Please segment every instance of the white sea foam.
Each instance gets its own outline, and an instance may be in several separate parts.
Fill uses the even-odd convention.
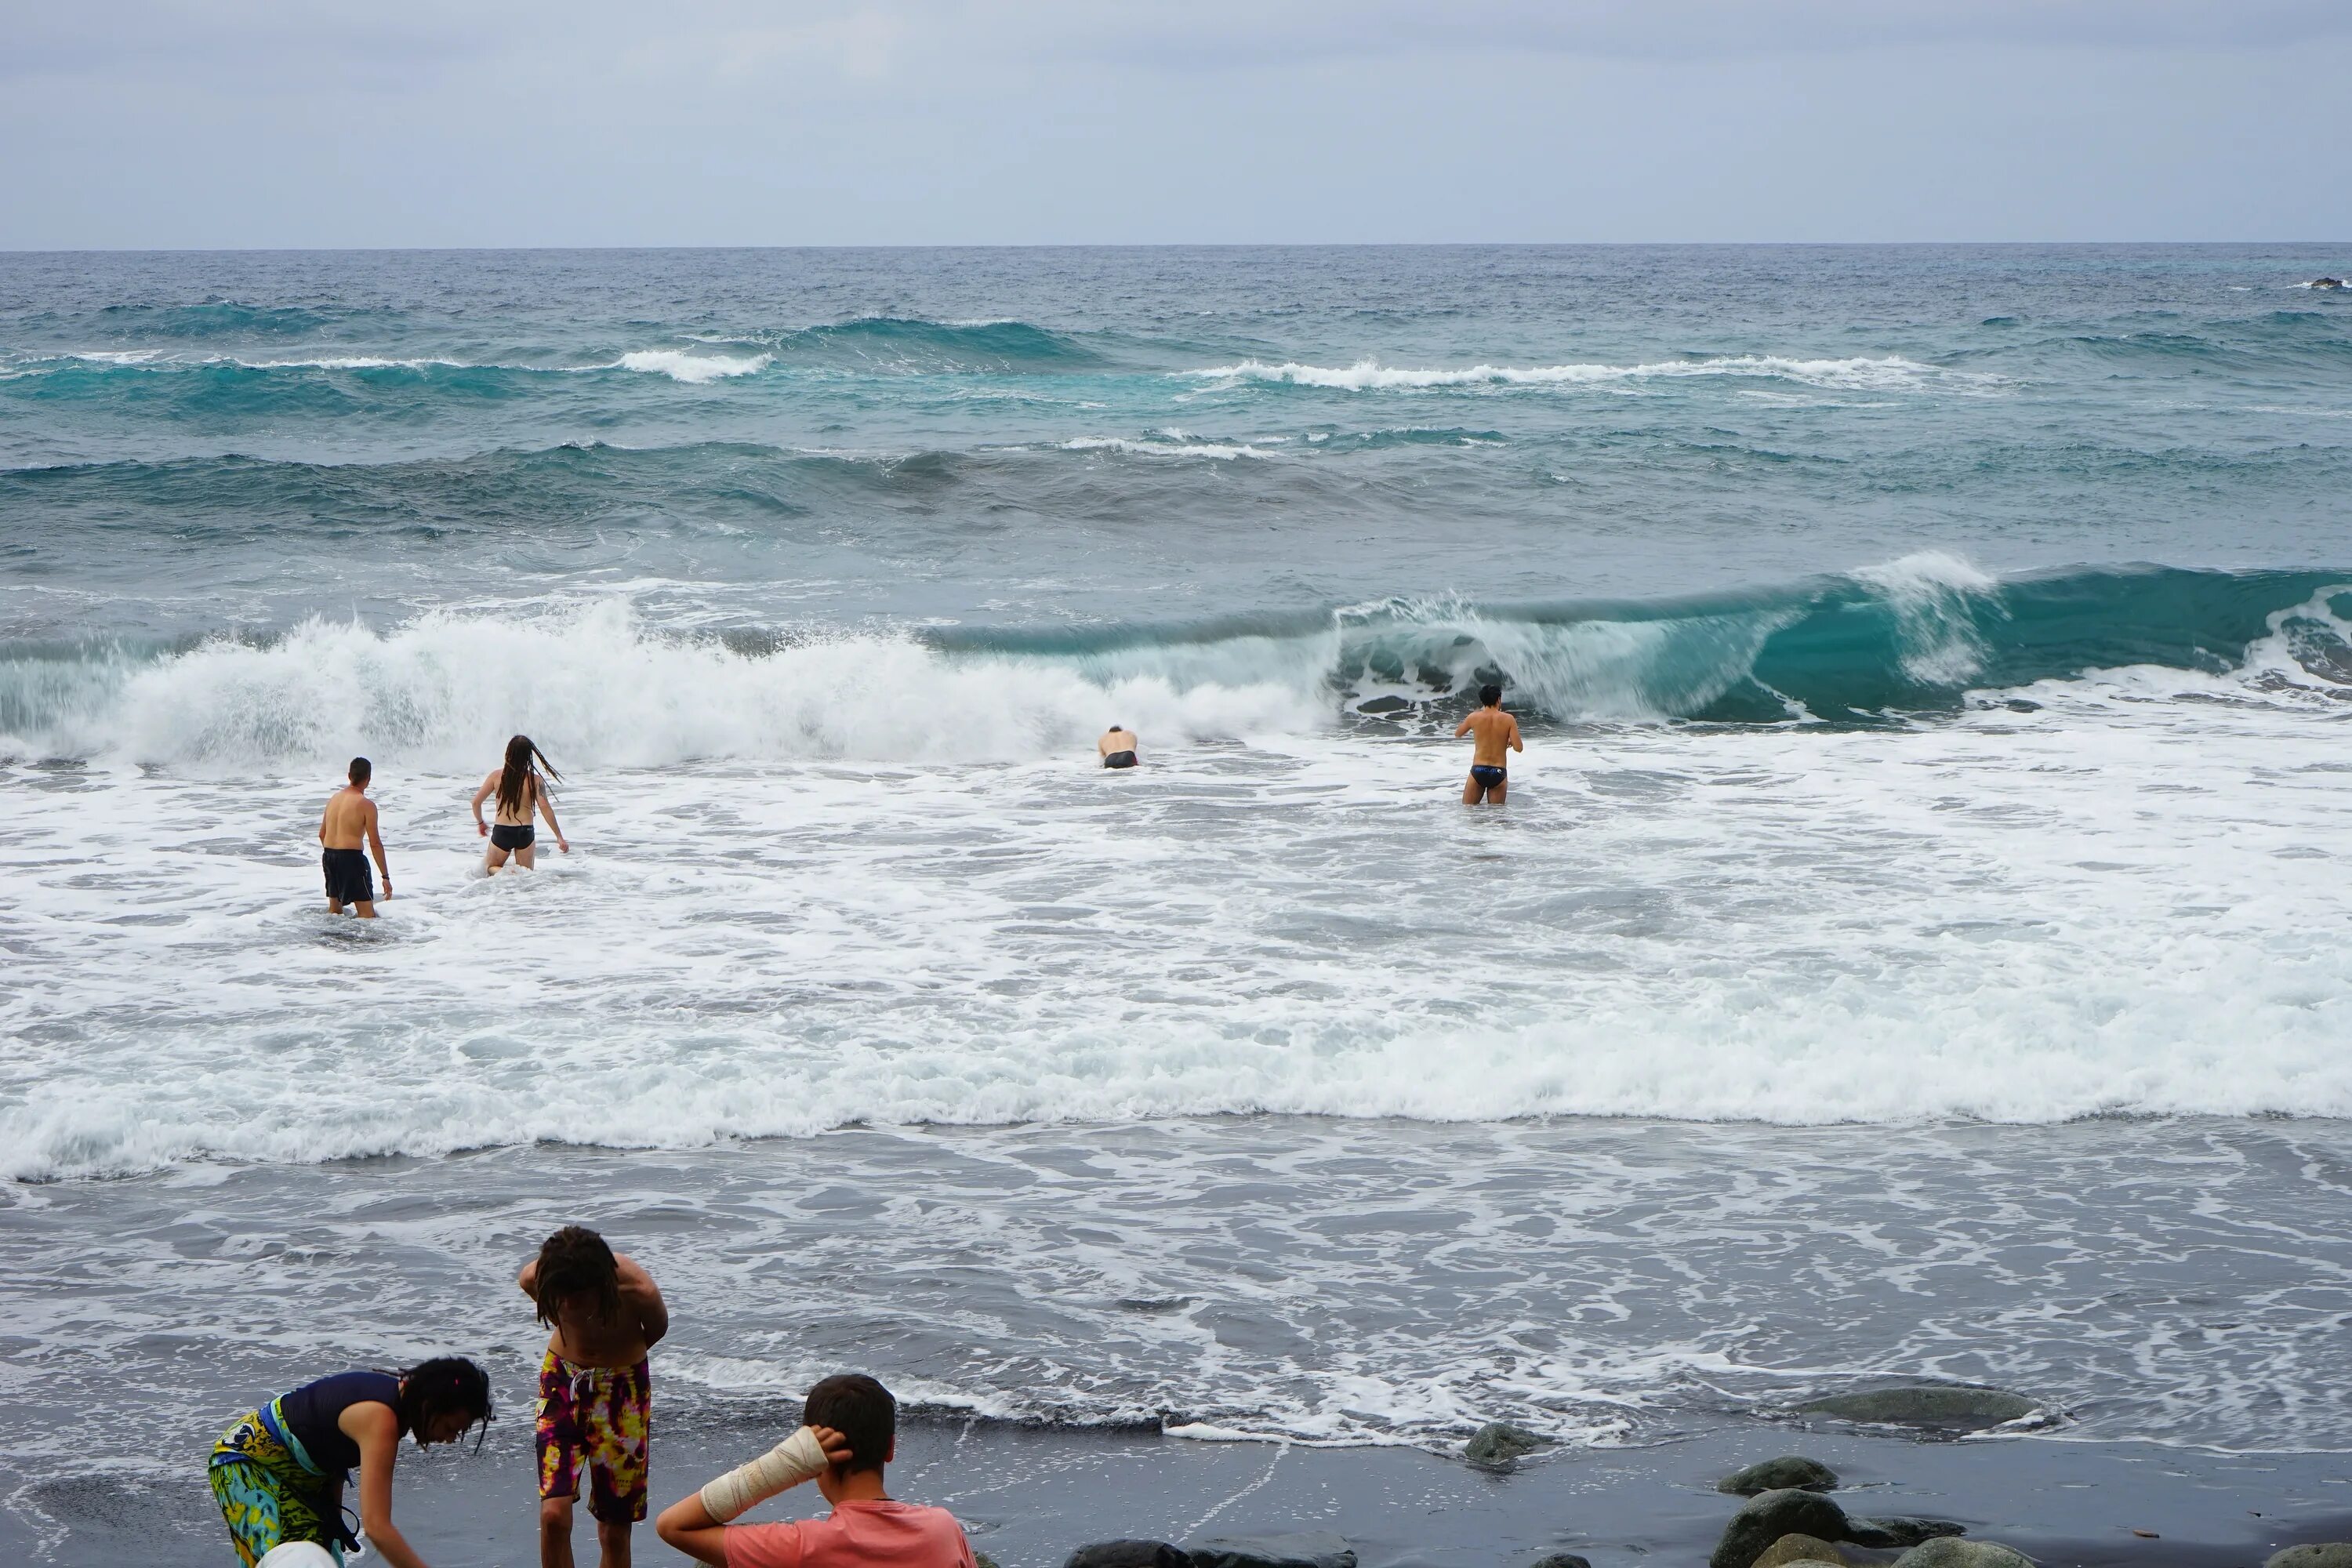
[[[1059,443],[1059,449],[1076,451],[1108,450],[1131,455],[1163,458],[1189,458],[1231,460],[1238,458],[1266,458],[1278,455],[1259,445],[1216,442],[1172,437],[1160,439],[1138,439],[1119,437],[1077,437]]]
[[[1619,365],[1587,362],[1521,368],[1484,363],[1464,368],[1414,368],[1389,366],[1369,357],[1345,367],[1250,360],[1181,374],[1205,382],[1267,382],[1349,391],[1438,389],[1486,385],[1590,385],[1672,378],[1729,376],[1789,380],[1823,387],[1868,390],[1914,390],[1934,383],[1979,390],[1997,384],[1997,378],[1977,373],[1958,373],[1898,356],[1804,359],[1776,355],[1745,354]]]
[[[1902,641],[1901,661],[1906,673],[1924,684],[1947,688],[1960,685],[1979,673],[1986,649],[1975,618],[1979,606],[1999,606],[1997,580],[1965,561],[1942,552],[1921,552],[1887,563],[1857,569],[1853,578],[1879,590],[1895,611]]]
[[[467,360],[438,356],[392,356],[320,352],[256,358],[235,354],[197,354],[158,349],[79,351],[62,354],[20,357],[11,362],[0,374],[26,375],[79,363],[177,369],[230,366],[256,370],[489,370],[567,374],[622,370],[667,375],[682,383],[698,384],[755,374],[773,363],[770,353],[734,356],[667,349],[635,350],[611,361],[587,365],[552,365],[495,360]]]
[[[321,766],[218,778],[121,768],[0,775],[16,987],[0,1008],[0,1149],[22,1177],[133,1170],[207,1155],[283,1162],[537,1142],[677,1146],[867,1122],[1020,1123],[1255,1111],[1450,1121],[1566,1114],[1808,1122],[1961,1116],[2031,1123],[2108,1112],[2352,1115],[2352,1068],[2340,1047],[2352,958],[2341,942],[2338,728],[2243,683],[2227,702],[2167,700],[2129,676],[2036,688],[2030,717],[2000,706],[1922,732],[1624,727],[1543,741],[1517,759],[1508,814],[1465,815],[1451,800],[1462,758],[1444,745],[1296,733],[1295,693],[1262,692],[1250,742],[1187,740],[1237,729],[1234,690],[1137,680],[1115,698],[1073,679],[1066,710],[950,685],[914,703],[892,682],[935,656],[912,647],[806,649],[862,686],[812,710],[697,648],[670,692],[713,688],[684,713],[577,674],[544,698],[494,674],[542,647],[478,641],[439,648],[453,684],[489,701],[452,731],[412,686],[400,705],[448,763],[377,760],[399,896],[372,930],[316,915],[311,819],[352,736],[307,742]],[[545,853],[539,874],[481,881],[464,799],[516,723],[572,772],[561,797],[576,854]],[[365,710],[356,661],[421,660],[328,628],[285,657],[285,686],[252,689],[254,712]],[[858,748],[930,760],[901,766],[775,761],[627,770],[620,759],[673,754],[682,735],[719,754],[740,735],[812,759]],[[1087,766],[1090,734],[1114,717],[1142,729],[1148,768],[1121,778]],[[205,674],[166,685],[138,709],[154,725],[208,693]],[[939,759],[1032,752],[1040,723],[1059,728],[1061,761],[974,765]],[[321,686],[299,670],[323,657],[354,663]],[[604,630],[625,661],[645,657],[617,626]],[[482,952],[530,952],[528,965],[481,964]]]
[[[637,351],[625,353],[615,363],[621,368],[642,373],[664,374],[682,383],[696,384],[756,374],[772,363],[772,355],[765,353],[751,355],[732,356],[664,349]]]
[[[605,765],[645,766],[694,759],[1006,761],[1058,753],[1100,732],[1109,710],[1171,739],[1196,740],[1314,728],[1329,717],[1320,685],[1335,654],[1329,638],[1236,639],[1205,647],[1144,647],[1086,661],[948,656],[901,636],[832,635],[755,654],[646,629],[621,602],[530,616],[430,615],[388,633],[315,620],[263,647],[224,638],[156,662],[28,663],[12,670],[19,700],[49,715],[30,732],[0,736],[0,757],[90,756],[216,771],[365,753],[426,765],[473,756],[522,728],[568,754]]]

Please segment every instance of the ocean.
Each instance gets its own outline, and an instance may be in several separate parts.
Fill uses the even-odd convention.
[[[1782,1424],[1806,1397],[1906,1378],[1992,1384],[2037,1403],[2017,1440],[2258,1455],[2352,1453],[2352,1095],[2344,858],[2352,839],[2352,305],[2341,248],[2283,246],[0,254],[0,1371],[15,1416],[5,1526],[70,1560],[110,1509],[179,1508],[204,1555],[201,1455],[254,1398],[329,1369],[467,1352],[522,1403],[534,1352],[513,1272],[555,1224],[591,1223],[653,1268],[673,1302],[656,1408],[710,1421],[856,1367],[940,1421],[1442,1452],[1502,1418],[1577,1451],[1638,1449]],[[518,731],[551,757],[571,853],[486,879],[467,801]],[[371,756],[396,894],[370,926],[323,912],[315,819],[352,754]],[[1458,721],[1494,679],[1527,731],[1504,808],[1464,809]],[[1115,721],[1141,732],[1141,769],[1098,771],[1093,739]]]

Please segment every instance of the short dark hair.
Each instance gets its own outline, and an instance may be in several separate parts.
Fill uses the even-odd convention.
[[[372,775],[372,763],[368,758],[361,756],[352,758],[350,763],[347,775],[350,783],[356,784],[366,783]]]
[[[1499,706],[1503,692],[1501,686],[1495,684],[1482,685],[1479,690],[1479,699],[1483,706]]]
[[[826,1426],[841,1432],[849,1443],[853,1457],[841,1467],[845,1473],[880,1469],[887,1461],[895,1434],[896,1401],[880,1382],[865,1374],[845,1373],[825,1377],[810,1390],[803,1404],[803,1425]]]
[[[573,1224],[561,1228],[546,1238],[540,1252],[533,1289],[538,1321],[553,1326],[560,1303],[568,1297],[592,1293],[596,1299],[596,1316],[610,1320],[618,1313],[617,1262],[610,1247],[597,1232]]]
[[[470,1359],[460,1357],[432,1358],[400,1373],[397,1414],[402,1429],[419,1437],[436,1417],[453,1411],[467,1415],[467,1426],[486,1426],[494,1415],[488,1379],[484,1370]]]

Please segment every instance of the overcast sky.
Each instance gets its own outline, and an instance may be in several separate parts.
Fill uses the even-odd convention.
[[[1226,242],[2352,239],[2352,0],[0,0],[0,247]]]

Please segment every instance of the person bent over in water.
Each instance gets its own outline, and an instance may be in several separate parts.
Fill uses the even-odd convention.
[[[775,1448],[668,1507],[656,1521],[663,1541],[702,1563],[723,1568],[975,1568],[975,1558],[960,1524],[947,1510],[895,1501],[886,1493],[885,1465],[895,1458],[895,1400],[877,1380],[860,1374],[839,1374],[821,1380],[805,1397],[800,1429]],[[833,1510],[824,1519],[744,1525],[730,1522],[756,1504],[811,1478]]]
[[[1491,683],[1480,689],[1481,708],[1467,716],[1454,733],[1456,739],[1465,733],[1475,733],[1474,760],[1462,798],[1465,805],[1505,803],[1507,785],[1507,752],[1525,752],[1516,719],[1501,708],[1502,689]]]
[[[650,1275],[632,1259],[614,1253],[595,1231],[569,1225],[551,1235],[518,1277],[518,1285],[536,1304],[538,1320],[552,1328],[540,1374],[535,1436],[540,1475],[541,1559],[543,1568],[571,1568],[572,1510],[585,1469],[603,1568],[628,1568],[632,1525],[646,1517],[650,1404],[649,1350],[667,1331],[667,1307]]]
[[[485,876],[499,869],[510,853],[523,868],[535,868],[535,815],[545,816],[562,853],[570,850],[545,785],[548,778],[562,778],[528,736],[515,734],[508,744],[501,768],[488,774],[471,802],[479,835],[489,838],[484,867]],[[482,804],[495,794],[497,800],[495,824],[483,821]]]
[[[394,1568],[424,1568],[423,1560],[392,1522],[393,1474],[402,1435],[411,1436],[419,1447],[455,1441],[493,1414],[487,1374],[470,1360],[452,1357],[429,1360],[403,1373],[346,1372],[310,1382],[236,1419],[218,1438],[208,1462],[209,1482],[244,1568],[288,1542],[312,1542],[341,1563],[343,1548],[357,1544],[343,1524],[342,1496],[351,1468],[360,1469],[360,1523],[373,1552]]]
[[[1097,750],[1102,767],[1109,769],[1126,769],[1137,766],[1139,738],[1135,732],[1115,722],[1097,742]]]
[[[375,893],[362,847],[364,840],[383,877],[384,899],[392,897],[393,886],[379,830],[377,807],[365,795],[372,778],[372,764],[366,757],[356,757],[349,763],[347,786],[329,798],[318,833],[329,912],[341,915],[346,903],[352,904],[358,918],[374,920]]]

